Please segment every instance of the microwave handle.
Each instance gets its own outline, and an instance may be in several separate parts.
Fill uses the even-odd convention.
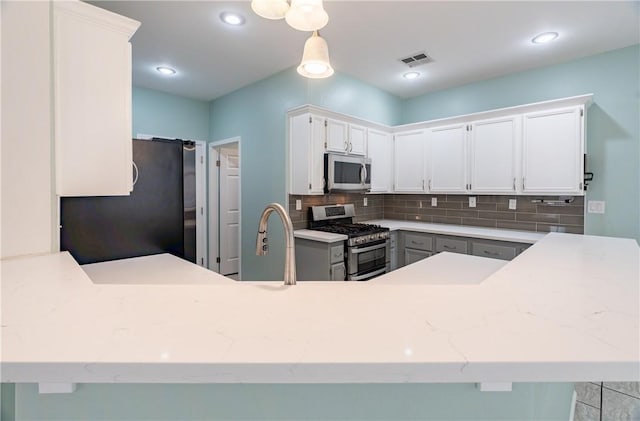
[[[361,164],[360,175],[360,182],[361,184],[365,184],[367,176],[367,172],[365,164]]]

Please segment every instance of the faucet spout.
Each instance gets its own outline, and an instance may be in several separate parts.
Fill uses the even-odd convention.
[[[256,239],[256,254],[260,256],[267,255],[269,247],[267,235],[268,223],[268,219],[271,213],[275,211],[282,221],[285,231],[286,248],[284,274],[284,285],[296,285],[295,250],[293,231],[293,226],[290,218],[283,206],[277,203],[271,203],[265,207],[260,218],[258,231]]]

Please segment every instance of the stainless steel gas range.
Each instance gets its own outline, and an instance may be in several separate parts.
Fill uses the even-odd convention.
[[[376,225],[353,223],[353,218],[355,214],[355,209],[353,203],[343,205],[313,206],[310,211],[311,215],[310,229],[346,235],[348,239],[344,241],[344,251],[346,271],[346,280],[353,281],[364,281],[385,273],[390,270],[390,252],[389,229]]]

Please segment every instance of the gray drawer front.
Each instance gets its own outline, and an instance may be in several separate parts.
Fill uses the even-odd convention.
[[[344,261],[344,248],[343,244],[342,244],[330,247],[330,264],[342,262]]]
[[[411,248],[413,249],[430,251],[433,250],[433,240],[431,236],[411,233],[405,233],[405,242],[404,246],[407,248]]]
[[[472,254],[478,256],[493,258],[505,260],[512,260],[516,255],[516,247],[512,246],[504,246],[479,242],[472,242],[471,249],[472,247]]]
[[[455,253],[467,254],[468,242],[463,239],[459,239],[444,237],[436,236],[436,252],[443,252],[443,251]]]
[[[405,265],[408,265],[414,263],[423,259],[431,256],[433,254],[428,251],[406,248],[404,254],[405,261]]]

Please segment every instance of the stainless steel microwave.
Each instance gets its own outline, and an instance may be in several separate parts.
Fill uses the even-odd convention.
[[[336,191],[354,191],[365,192],[371,190],[371,159],[355,155],[346,155],[326,153],[324,159],[325,193]]]

